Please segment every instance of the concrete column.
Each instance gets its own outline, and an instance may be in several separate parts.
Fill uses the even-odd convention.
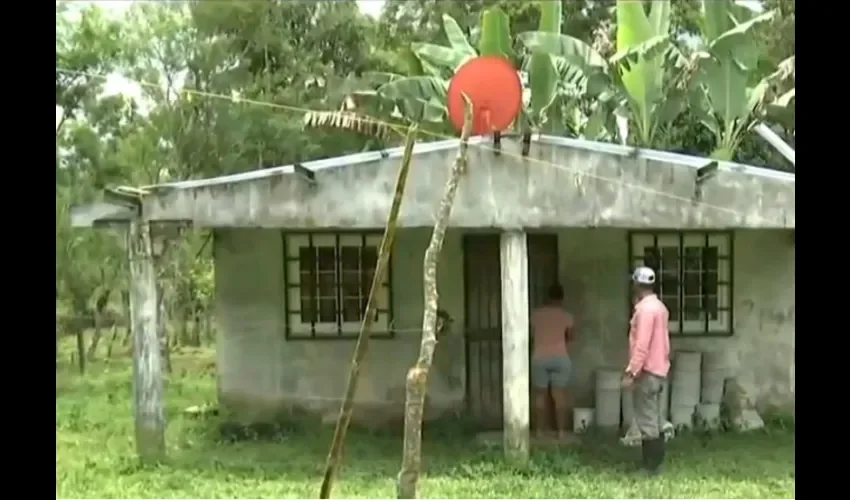
[[[158,334],[159,317],[155,269],[150,224],[145,221],[134,220],[130,224],[128,235],[128,251],[130,270],[130,303],[131,329],[133,340],[134,402],[137,453],[143,461],[155,462],[165,457],[162,359]]]
[[[500,244],[502,313],[504,444],[506,456],[509,460],[519,463],[528,462],[530,445],[529,370],[529,307],[527,234],[522,231],[509,231],[502,234]]]

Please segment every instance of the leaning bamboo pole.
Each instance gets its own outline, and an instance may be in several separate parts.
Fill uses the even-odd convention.
[[[449,173],[438,209],[430,241],[425,253],[423,264],[424,306],[422,334],[419,357],[407,374],[402,465],[397,480],[397,499],[408,499],[417,498],[417,489],[421,468],[421,435],[428,374],[432,364],[437,339],[436,334],[439,299],[436,274],[438,261],[459,183],[467,168],[468,141],[471,131],[473,115],[472,103],[464,93],[464,121],[458,153]]]
[[[405,189],[418,129],[418,125],[414,124],[409,127],[405,140],[404,153],[397,177],[393,199],[380,245],[376,267],[366,307],[355,347],[343,402],[337,420],[332,441],[326,462],[324,474],[320,490],[320,499],[328,499],[331,493],[334,477],[339,466],[347,430],[350,424],[353,407],[353,401],[356,391],[361,367],[367,353],[376,305],[376,293],[380,288],[386,274],[396,231],[397,221]]]

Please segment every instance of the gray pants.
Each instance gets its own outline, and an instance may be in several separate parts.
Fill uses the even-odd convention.
[[[648,439],[660,438],[663,426],[662,403],[662,395],[665,378],[643,371],[634,382],[633,395],[635,422],[643,438]]]
[[[568,355],[558,355],[554,356],[547,356],[532,359],[531,366],[531,381],[533,386],[538,389],[545,389],[551,386],[552,388],[563,389],[568,387],[570,382],[572,369],[571,361]]]

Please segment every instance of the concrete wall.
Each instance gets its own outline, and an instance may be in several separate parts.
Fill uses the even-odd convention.
[[[542,228],[550,227],[687,228],[747,227],[752,228],[795,228],[795,175],[725,163],[701,187],[700,203],[695,202],[695,181],[698,167],[706,165],[706,159],[572,139],[545,136],[535,141],[528,157],[521,157],[521,141],[505,138],[501,155],[496,155],[486,143],[487,138],[475,138],[468,154],[469,169],[459,187],[451,217],[451,227]],[[392,148],[384,159],[378,151],[306,163],[305,167],[314,173],[316,182],[309,182],[290,167],[257,170],[213,179],[184,181],[151,189],[153,195],[145,199],[142,211],[149,220],[188,221],[195,227],[332,228],[382,228],[392,201],[402,148]],[[451,165],[457,154],[458,140],[417,144],[398,223],[402,227],[430,227]],[[357,186],[357,196],[351,196],[351,186]]]
[[[284,329],[282,237],[280,231],[260,229],[217,229],[215,240],[219,389],[222,402],[242,420],[262,419],[285,409],[301,408],[316,412],[329,421],[335,418],[344,388],[354,342],[350,340],[285,340]],[[734,336],[726,338],[673,338],[674,349],[725,349],[741,382],[761,404],[786,406],[794,402],[795,258],[790,232],[779,230],[738,230],[734,238]],[[626,231],[618,229],[565,229],[558,231],[561,281],[566,287],[568,307],[579,316],[580,330],[573,352],[577,370],[578,404],[592,404],[593,371],[601,366],[623,367],[627,348],[628,240]],[[393,298],[394,322],[399,331],[394,339],[373,340],[357,395],[358,403],[355,418],[376,422],[402,416],[404,375],[418,352],[422,305],[421,264],[430,229],[407,229],[399,231],[393,262]],[[429,383],[428,417],[463,411],[465,379],[462,232],[448,231],[438,275],[442,306],[455,318],[451,335],[439,342]]]

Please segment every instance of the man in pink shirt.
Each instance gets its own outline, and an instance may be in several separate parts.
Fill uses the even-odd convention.
[[[568,388],[571,377],[572,365],[567,349],[569,341],[573,340],[574,322],[572,315],[563,309],[564,289],[557,283],[550,286],[547,292],[547,302],[533,311],[531,317],[533,347],[530,374],[534,392],[534,400],[536,416],[536,433],[542,435],[545,427],[550,389],[555,415],[555,430],[560,440],[565,435],[568,408]]]
[[[655,273],[650,267],[636,267],[632,275],[632,280],[637,299],[630,323],[629,342],[629,362],[623,377],[623,387],[633,389],[635,422],[642,435],[642,468],[651,474],[659,474],[665,453],[665,445],[662,430],[663,421],[661,397],[663,388],[670,366],[669,358],[670,344],[668,325],[669,311],[653,290],[656,279]]]

